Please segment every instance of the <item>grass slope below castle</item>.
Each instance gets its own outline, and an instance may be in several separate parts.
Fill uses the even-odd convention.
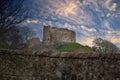
[[[65,44],[61,44],[57,46],[56,45],[56,49],[61,52],[75,52],[88,53],[93,53],[94,52],[90,47],[81,45],[77,43],[63,43]]]
[[[37,51],[35,50],[40,51],[51,51],[64,52],[71,52],[84,53],[95,53],[95,51],[91,50],[93,49],[87,46],[84,46],[78,43],[70,43],[66,42],[68,43],[60,43],[62,44],[58,43],[60,44],[50,45],[41,45],[40,47],[26,48],[22,49],[22,50],[26,49],[35,51],[33,50]],[[12,50],[10,49],[14,50],[13,49],[9,47],[10,48],[6,47],[0,46],[0,48]]]
[[[38,48],[38,50],[39,50],[43,51],[41,50],[46,51],[52,51],[65,52],[73,52],[86,53],[96,53],[92,50],[93,49],[87,46],[84,46],[78,43],[60,43],[62,44],[57,44],[53,45],[43,46],[42,48]]]

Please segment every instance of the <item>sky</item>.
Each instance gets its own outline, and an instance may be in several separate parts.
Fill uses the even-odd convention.
[[[93,40],[96,38],[102,38],[112,42],[113,43],[120,47],[120,21],[120,0],[26,0],[23,5],[27,7],[29,11],[28,18],[22,25],[26,26],[30,26],[36,33],[37,31],[37,37],[39,37],[42,41],[43,36],[42,32],[44,24],[45,25],[49,25],[53,27],[63,28],[67,28],[76,32],[76,41],[81,44],[84,45],[93,46]]]

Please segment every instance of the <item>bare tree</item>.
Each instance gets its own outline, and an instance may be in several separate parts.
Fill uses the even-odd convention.
[[[3,27],[7,27],[7,28],[14,24],[17,24],[23,21],[27,16],[26,17],[26,12],[23,7],[23,1],[25,0],[0,0],[0,28]]]
[[[26,42],[30,39],[32,39],[32,37],[36,35],[36,33],[32,28],[28,27],[24,26],[26,27],[21,27],[20,29],[20,33],[22,36],[24,40],[24,42]]]
[[[118,47],[109,41],[105,40],[101,38],[97,38],[93,41],[94,45],[93,47],[95,51],[96,49],[97,52],[104,53],[117,53],[118,51]]]
[[[23,43],[23,37],[20,33],[20,30],[18,26],[14,26],[10,28],[12,29],[8,31],[6,35],[7,40],[6,38],[5,41],[5,42],[9,47],[13,48],[16,48],[21,44]]]
[[[36,34],[36,33],[32,28],[28,27],[24,27],[26,26],[20,28],[20,34],[22,37],[22,41],[25,45],[26,48],[28,44],[28,42],[29,40],[33,38]]]
[[[2,42],[3,44],[6,38],[6,36],[4,35],[8,34],[6,33],[12,29],[11,27],[13,27],[13,25],[18,24],[25,20],[27,17],[27,12],[25,8],[24,10],[23,4],[24,0],[0,0],[0,45]]]
[[[33,29],[28,27],[24,27],[12,26],[10,30],[8,31],[7,32],[5,36],[6,36],[4,40],[4,45],[5,47],[3,48],[10,48],[14,49],[21,48],[21,50],[24,46],[24,48],[27,47],[27,41],[29,41],[29,39],[30,39],[37,34],[33,31]]]

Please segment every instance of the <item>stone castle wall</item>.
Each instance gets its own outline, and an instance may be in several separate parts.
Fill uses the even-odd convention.
[[[74,31],[62,28],[57,28],[48,26],[44,26],[43,33],[43,40],[44,44],[52,44],[56,43],[69,42],[75,42],[76,40],[76,33]]]
[[[33,38],[29,40],[28,43],[28,48],[31,48],[40,47],[41,43],[39,38]]]
[[[55,57],[55,53],[52,52],[36,53],[36,55],[31,52],[23,51],[25,52],[17,51],[19,52],[10,51],[12,52],[4,51],[0,51],[0,80],[120,80],[120,55],[118,54],[114,54],[114,52],[111,56],[111,54],[81,54],[75,53],[61,54],[61,55],[57,53]],[[48,56],[47,54],[52,54]]]

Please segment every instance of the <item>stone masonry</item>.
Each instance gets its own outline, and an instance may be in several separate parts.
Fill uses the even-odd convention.
[[[53,44],[67,42],[73,42],[73,44],[76,40],[76,33],[74,31],[63,28],[57,28],[48,26],[44,26],[43,33],[43,43],[49,45],[49,44]]]
[[[0,50],[0,80],[120,80],[120,54],[114,54],[116,53],[108,54],[97,54],[99,53],[94,54],[88,53],[63,53],[63,54],[56,52],[44,52],[36,51],[38,52],[33,51],[29,51],[23,50],[25,51],[17,50],[14,51],[10,50]]]
[[[40,47],[40,45],[41,43],[39,38],[33,38],[29,40],[28,43],[28,47],[31,48]]]

